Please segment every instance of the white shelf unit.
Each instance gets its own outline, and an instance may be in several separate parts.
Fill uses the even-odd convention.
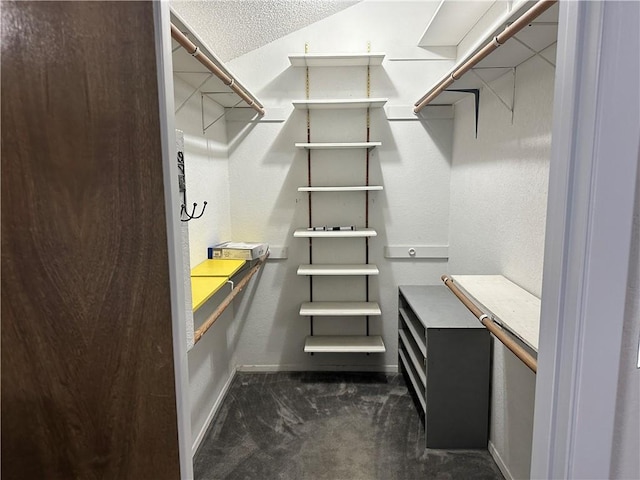
[[[294,108],[303,110],[326,109],[353,109],[382,108],[386,103],[389,100],[385,98],[360,98],[352,99],[328,99],[306,100],[296,100],[292,102],[294,107]]]
[[[366,66],[381,65],[385,55],[384,53],[328,53],[326,54],[320,53],[314,54],[293,54],[289,55],[289,60],[292,66],[297,67],[338,67],[361,66]]]
[[[379,274],[378,266],[369,264],[369,238],[377,236],[376,230],[369,227],[368,206],[364,225],[352,230],[316,230],[305,228],[297,229],[294,233],[295,238],[307,238],[309,242],[309,265],[299,265],[297,275],[309,276],[310,298],[314,295],[314,276],[348,277],[363,276],[366,283],[366,302],[308,302],[301,305],[299,315],[309,317],[311,334],[305,340],[304,352],[313,353],[381,353],[386,351],[382,336],[369,334],[369,318],[382,316],[379,305],[369,299],[369,277]],[[366,162],[366,184],[343,185],[348,181],[325,182],[330,185],[313,186],[310,170],[308,185],[299,187],[298,192],[307,192],[309,204],[309,225],[314,225],[312,219],[311,196],[316,193],[364,192],[365,205],[368,205],[370,192],[383,190],[383,185],[369,185],[369,174],[370,150],[382,145],[380,141],[369,141],[369,109],[383,108],[387,98],[371,98],[369,94],[369,68],[374,65],[381,65],[385,55],[378,53],[360,54],[317,54],[289,55],[291,66],[307,68],[307,79],[310,67],[359,67],[367,69],[367,98],[310,99],[307,85],[307,99],[292,101],[295,109],[307,111],[307,142],[296,143],[294,147],[306,150],[306,157],[311,170],[313,150],[364,150]],[[313,110],[337,110],[342,109],[367,109],[366,141],[352,142],[311,142],[311,119]],[[336,239],[340,238],[364,241],[366,258],[363,264],[314,264],[314,238]],[[343,317],[366,317],[366,335],[314,335],[314,317]],[[354,196],[358,200],[364,197]],[[323,168],[321,163],[317,168]]]
[[[381,336],[374,335],[366,336],[355,336],[351,335],[339,336],[317,336],[306,336],[304,350],[307,353],[384,353],[386,349]]]
[[[343,192],[366,191],[379,191],[383,190],[383,187],[378,185],[361,185],[359,186],[324,186],[302,187],[298,187],[298,192]]]
[[[378,266],[369,264],[368,265],[350,264],[339,265],[329,264],[316,264],[314,265],[300,265],[297,271],[297,275],[314,276],[350,276],[373,275],[378,275],[379,271]]]
[[[299,313],[302,316],[381,316],[381,311],[379,305],[375,302],[306,302],[301,305]]]
[[[360,228],[356,227],[356,230],[334,231],[299,229],[294,232],[294,237],[299,238],[355,238],[374,237],[378,234],[373,228]]]
[[[321,150],[344,149],[371,149],[382,145],[383,144],[377,141],[375,142],[326,142],[304,143],[295,143],[296,148],[301,148],[309,150]]]

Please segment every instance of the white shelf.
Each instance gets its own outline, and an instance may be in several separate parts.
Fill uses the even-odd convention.
[[[384,98],[362,98],[358,99],[328,99],[306,100],[297,100],[292,102],[294,107],[297,109],[309,110],[310,109],[344,109],[367,108],[382,108],[388,99]]]
[[[381,311],[379,305],[375,302],[306,302],[301,305],[299,313],[302,316],[381,316]]]
[[[315,265],[300,265],[297,271],[297,275],[330,276],[347,276],[370,275],[378,275],[379,271],[377,265],[367,264],[358,265],[352,264],[337,265],[335,264],[317,264]]]
[[[406,370],[412,384],[414,388],[413,389],[417,396],[422,407],[424,412],[426,412],[426,408],[425,391],[422,387],[418,381],[416,377],[416,373],[412,365],[407,358],[402,348],[398,349],[399,356]]]
[[[538,298],[523,289],[500,275],[453,275],[452,277],[456,285],[485,312],[491,315],[494,320],[510,331],[531,348],[537,352],[538,348],[541,302]]]
[[[386,351],[384,343],[381,336],[358,336],[349,335],[345,336],[310,336],[306,337],[304,351],[308,353],[382,353]]]
[[[299,229],[294,232],[294,237],[299,238],[350,238],[373,237],[377,235],[377,233],[374,229],[368,228],[357,228],[356,230],[340,231],[316,231],[304,229]]]
[[[340,192],[363,191],[379,191],[383,190],[383,186],[375,185],[370,185],[368,186],[326,186],[304,187],[298,187],[298,192]]]
[[[295,54],[289,55],[289,59],[292,66],[297,67],[341,67],[356,66],[381,65],[382,61],[385,57],[385,53],[367,53],[363,54],[343,53],[337,54]]]
[[[420,333],[417,326],[415,325],[414,320],[410,318],[409,314],[406,312],[404,308],[399,308],[399,311],[402,317],[403,317],[404,323],[407,327],[421,352],[425,358],[427,354],[426,349],[426,343],[424,327],[422,325],[422,332]]]
[[[311,150],[316,149],[322,150],[323,149],[369,149],[377,147],[383,144],[380,142],[325,142],[321,143],[318,142],[314,143],[295,143],[296,148],[302,148]]]
[[[422,383],[422,389],[426,388],[426,376],[424,363],[424,357],[419,358],[416,353],[414,343],[410,340],[405,331],[401,329],[399,333],[400,338],[405,348],[404,349],[413,364],[415,371]]]

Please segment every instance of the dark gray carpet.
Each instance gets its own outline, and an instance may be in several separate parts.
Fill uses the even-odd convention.
[[[239,373],[234,380],[194,459],[195,479],[200,480],[227,479],[317,479],[343,480],[486,479],[503,479],[502,475],[486,450],[426,450],[422,422],[401,375],[303,372],[297,373],[266,373],[255,374]]]

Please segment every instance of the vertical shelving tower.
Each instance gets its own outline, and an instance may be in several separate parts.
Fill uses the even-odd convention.
[[[291,66],[305,68],[306,78],[306,100],[293,101],[294,108],[306,110],[307,142],[294,144],[298,148],[305,149],[307,153],[307,185],[297,188],[301,192],[308,192],[308,227],[294,231],[294,238],[308,238],[309,252],[309,264],[299,266],[297,274],[309,277],[309,301],[300,306],[300,316],[309,317],[310,333],[305,340],[304,351],[310,353],[378,353],[386,351],[381,335],[370,335],[370,317],[382,315],[378,303],[370,299],[369,277],[379,273],[377,266],[369,263],[369,238],[378,234],[369,224],[369,193],[384,189],[379,185],[371,185],[369,179],[369,167],[370,151],[382,143],[370,140],[370,110],[382,107],[388,99],[370,97],[370,66],[381,65],[384,55],[380,53],[348,54],[306,54],[300,55],[289,55]],[[316,185],[312,176],[312,153],[318,150],[353,150],[365,152],[365,177],[360,185]],[[315,67],[366,67],[366,98],[310,99],[309,70]],[[334,110],[338,113],[345,109],[366,109],[366,140],[357,142],[311,142],[311,111],[316,110]],[[332,193],[337,195],[346,192],[364,192],[365,200],[364,225],[355,226],[337,225],[326,227],[314,224],[312,195]],[[365,301],[314,301],[314,280],[316,276],[346,277],[363,276],[365,284]],[[364,239],[364,263],[334,264],[325,264],[314,262],[314,239]],[[364,317],[364,327],[360,335],[347,334],[315,335],[314,324],[317,317],[319,322],[324,317]]]

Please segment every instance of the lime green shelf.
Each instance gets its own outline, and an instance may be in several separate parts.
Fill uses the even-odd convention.
[[[199,264],[191,270],[192,308],[194,312],[198,309],[218,291],[229,279],[233,275],[239,271],[246,262],[245,260],[213,259],[209,259]]]
[[[192,299],[192,308],[194,312],[199,308],[219,290],[223,286],[227,283],[229,277],[219,276],[216,277],[212,276],[207,277],[202,276],[198,277],[191,277]]]
[[[246,262],[245,260],[213,259],[209,259],[199,264],[191,270],[191,277],[229,277],[236,273]]]

